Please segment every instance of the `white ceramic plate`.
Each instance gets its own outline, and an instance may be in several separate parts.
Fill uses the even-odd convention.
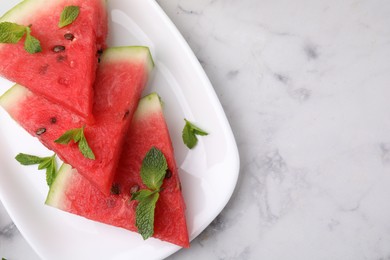
[[[152,0],[109,0],[110,31],[108,40],[109,46],[130,45],[145,45],[150,47],[156,65],[154,74],[145,93],[156,90],[165,102],[165,113],[174,146],[187,208],[186,213],[190,238],[195,238],[220,212],[228,201],[235,187],[239,171],[239,159],[234,137],[219,101],[208,79],[196,58],[181,35],[160,7]],[[30,136],[13,121],[0,107],[0,198],[15,223],[26,239],[43,259],[161,259],[181,249],[171,244],[154,239],[143,241],[140,235],[121,229],[87,220],[44,205],[48,189],[45,182],[44,172],[36,170],[35,166],[25,167],[18,164],[14,159],[15,155],[20,152],[44,156],[52,154],[34,138]],[[210,136],[202,137],[194,150],[187,150],[181,139],[181,132],[184,125],[183,117],[191,120],[209,132]],[[19,1],[15,0],[0,4],[0,14],[5,12]],[[0,95],[13,84],[0,78]]]

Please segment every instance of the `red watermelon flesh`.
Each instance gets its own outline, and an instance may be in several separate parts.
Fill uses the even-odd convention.
[[[31,54],[24,50],[24,38],[16,44],[0,44],[0,75],[12,81],[25,86],[35,93],[43,96],[53,102],[61,105],[83,117],[92,120],[93,93],[93,84],[95,79],[98,60],[98,51],[105,47],[105,41],[107,33],[106,0],[25,0],[13,8],[0,18],[0,22],[12,22],[26,26],[31,25],[31,34],[39,40],[42,48],[42,52]],[[79,15],[73,23],[62,28],[58,27],[61,13],[65,6],[79,6]],[[66,50],[58,52],[54,51],[55,46],[63,46]],[[70,33],[75,37],[71,40],[67,39],[63,36]]]
[[[143,98],[140,102],[127,135],[114,183],[119,190],[119,194],[104,195],[87,180],[69,165],[63,165],[50,189],[46,202],[50,206],[100,222],[124,228],[136,232],[135,221],[135,210],[138,202],[130,200],[131,196],[130,192],[133,187],[138,185],[141,189],[146,188],[143,184],[140,175],[142,161],[147,152],[153,147],[160,149],[167,159],[168,167],[172,174],[169,178],[165,177],[159,199],[156,204],[155,215],[154,237],[184,247],[189,247],[189,242],[185,216],[185,206],[181,191],[181,187],[169,133],[165,122],[160,101],[158,95],[154,93]]]
[[[32,135],[37,137],[47,147],[57,153],[63,161],[72,165],[86,178],[104,193],[109,194],[121,151],[122,145],[133,115],[153,65],[148,47],[117,47],[107,49],[101,57],[101,63],[98,69],[95,87],[94,110],[95,122],[87,125],[83,118],[72,113],[60,106],[49,101],[19,85],[15,85],[0,98],[0,103],[15,120]],[[69,129],[80,128],[86,124],[84,131],[87,141],[95,155],[95,160],[85,158],[81,153],[77,144],[72,142],[67,145],[60,144],[53,142]]]

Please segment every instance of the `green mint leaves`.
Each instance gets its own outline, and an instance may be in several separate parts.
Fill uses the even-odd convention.
[[[27,33],[25,41],[24,47],[26,51],[32,54],[43,51],[40,45],[40,41],[31,35],[31,29],[30,27],[26,27],[26,31]]]
[[[15,43],[19,42],[26,32],[26,26],[19,25],[15,23],[6,22],[2,22],[1,24],[0,22],[0,42],[3,43]]]
[[[153,235],[154,231],[154,215],[156,203],[158,201],[160,189],[168,167],[166,159],[162,152],[153,146],[144,157],[141,168],[141,177],[143,182],[147,187],[149,189],[142,189],[132,194],[131,200],[136,200],[139,202],[136,209],[136,226],[139,232],[145,240]]]
[[[141,168],[141,177],[143,182],[149,189],[154,190],[158,190],[161,186],[166,173],[167,168],[168,168],[166,159],[161,151],[154,147],[153,146],[148,152],[143,160]]]
[[[95,159],[95,156],[92,150],[89,146],[85,136],[84,134],[84,130],[85,126],[82,126],[84,127],[72,129],[67,131],[60,137],[56,140],[54,142],[61,144],[68,144],[72,139],[74,143],[78,143],[78,147],[80,151],[84,156],[85,157],[89,159]]]
[[[38,168],[39,170],[46,169],[46,180],[49,187],[50,187],[54,180],[56,176],[56,163],[55,159],[56,155],[54,154],[53,156],[49,157],[39,157],[37,156],[20,153],[14,158],[23,165],[33,165],[38,164]]]
[[[26,35],[24,43],[24,48],[28,53],[32,54],[37,53],[42,51],[41,45],[38,39],[31,35],[31,25],[27,26],[21,25],[15,23],[9,22],[0,22],[0,43],[5,43],[16,44]],[[74,22],[78,16],[80,11],[78,6],[66,6],[63,10],[60,16],[60,20],[58,26],[60,28],[64,27]]]
[[[66,6],[63,10],[60,16],[60,20],[58,26],[60,28],[62,28],[74,22],[78,16],[80,11],[78,6]]]
[[[31,26],[25,26],[14,23],[8,22],[1,22],[0,25],[0,43],[9,43],[14,44],[19,42],[23,37],[26,33],[26,36],[24,44],[24,49],[31,54],[37,53],[42,51],[39,40],[35,38],[35,37],[31,35]]]
[[[196,135],[200,135],[203,136],[208,135],[208,133],[196,126],[188,120],[184,119],[186,123],[182,132],[182,138],[185,145],[190,149],[191,149],[197,144],[198,140],[196,136]]]
[[[159,197],[159,193],[157,192],[150,192],[149,190],[150,194],[141,198],[138,198],[139,203],[136,210],[136,227],[138,228],[138,232],[142,235],[143,239],[145,240],[152,236],[154,232],[154,219],[155,209],[156,203]]]

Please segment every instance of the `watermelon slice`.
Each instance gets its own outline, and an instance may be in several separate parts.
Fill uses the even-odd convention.
[[[106,0],[25,0],[17,5],[0,18],[0,22],[11,22],[26,26],[31,25],[31,34],[39,40],[42,48],[42,52],[31,54],[24,49],[24,38],[16,44],[0,44],[0,75],[10,80],[27,87],[35,93],[43,96],[53,102],[60,104],[81,116],[91,120],[93,101],[93,85],[95,78],[98,61],[98,51],[105,47],[105,41],[107,33]],[[62,28],[58,27],[62,10],[67,6],[79,6],[79,15],[73,23]]]
[[[109,194],[125,135],[128,130],[132,117],[153,65],[152,59],[148,47],[117,47],[107,49],[101,57],[101,63],[98,69],[95,87],[94,108],[95,122],[88,125],[83,118],[70,112],[59,105],[55,104],[19,85],[15,85],[0,98],[0,105],[24,128],[32,135],[37,137],[47,147],[56,152],[61,159],[74,167],[104,193]],[[85,158],[81,153],[77,144],[72,142],[68,145],[60,144],[53,142],[68,130],[85,126],[84,132],[88,143],[95,155],[95,160]]]
[[[189,242],[185,216],[185,206],[181,191],[181,187],[171,142],[162,111],[161,103],[157,94],[153,93],[141,99],[125,142],[124,147],[114,182],[118,194],[104,195],[78,172],[69,165],[65,164],[61,167],[58,174],[51,187],[47,197],[46,204],[74,214],[80,215],[89,219],[135,231],[135,209],[138,202],[130,200],[131,196],[131,191],[137,188],[147,188],[143,185],[140,175],[141,164],[146,153],[154,146],[162,151],[167,160],[170,176],[165,178],[155,210],[155,216],[154,237],[184,247],[189,247]]]

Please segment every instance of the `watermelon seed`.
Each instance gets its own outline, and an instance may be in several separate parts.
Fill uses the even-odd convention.
[[[101,59],[100,58],[103,53],[103,49],[99,49],[99,51],[98,49],[96,54],[98,58],[98,63],[100,63]]]
[[[57,61],[60,62],[64,61],[66,58],[66,56],[60,55],[58,56],[57,57]]]
[[[50,123],[53,124],[55,124],[57,121],[56,117],[51,117],[50,119]]]
[[[125,120],[129,115],[130,111],[128,110],[127,109],[124,115],[122,120]]]
[[[65,46],[59,45],[57,45],[53,47],[53,51],[56,52],[56,53],[65,51]]]
[[[47,71],[49,66],[50,65],[46,64],[45,65],[40,67],[39,72],[39,74],[43,75],[46,74]]]
[[[139,185],[135,185],[131,187],[130,192],[131,195],[135,193],[140,189]]]
[[[71,33],[66,33],[64,36],[65,39],[68,40],[72,41],[74,39],[74,35]]]
[[[117,195],[120,194],[120,189],[118,184],[113,184],[111,188],[111,194]]]
[[[168,179],[172,176],[172,172],[168,169],[166,171],[165,178]]]
[[[46,132],[46,128],[39,128],[36,132],[36,133],[38,136],[41,135]]]

